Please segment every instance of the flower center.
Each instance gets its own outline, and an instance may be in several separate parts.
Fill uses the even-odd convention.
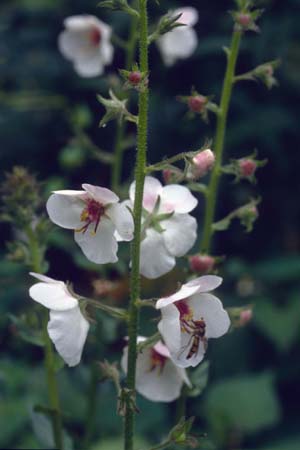
[[[90,42],[91,42],[93,46],[98,46],[101,40],[101,33],[99,29],[98,28],[94,28],[90,31],[89,36]]]
[[[160,374],[161,374],[164,368],[167,358],[159,353],[153,348],[151,350],[151,362],[150,371],[154,371],[157,367]]]
[[[94,233],[96,233],[98,227],[102,216],[104,215],[105,211],[105,209],[103,205],[99,202],[93,199],[87,199],[86,202],[86,206],[82,211],[80,218],[81,222],[85,222],[85,223],[81,228],[76,230],[78,232],[83,232],[83,233],[88,229],[89,225],[94,224]]]

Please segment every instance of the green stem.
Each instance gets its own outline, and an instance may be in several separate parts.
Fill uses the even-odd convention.
[[[83,448],[88,449],[92,437],[95,425],[95,414],[97,410],[97,391],[99,378],[97,366],[92,364],[90,376],[90,381],[88,393],[88,398],[86,416],[86,421],[85,432],[84,443]]]
[[[126,130],[126,125],[124,121],[117,124],[116,136],[115,140],[114,151],[114,163],[112,169],[112,188],[114,191],[118,191],[120,186],[123,161],[123,153],[124,151],[123,142]],[[130,28],[129,35],[126,47],[126,53],[125,70],[131,70],[134,60],[135,53],[137,41],[137,32],[138,18],[132,15]]]
[[[140,297],[140,254],[141,232],[142,207],[145,173],[147,145],[148,109],[148,88],[145,89],[139,93],[139,116],[137,142],[137,152],[135,172],[135,183],[136,181],[134,208],[134,237],[131,249],[131,258],[132,264],[130,285],[131,287],[131,293],[129,309],[129,315],[128,334],[129,338],[128,349],[127,384],[127,388],[134,396],[136,374],[137,340],[139,317],[139,308],[138,301]],[[148,73],[148,29],[147,0],[139,0],[140,18],[140,40],[139,44],[140,68],[142,72]],[[130,398],[128,398],[126,407],[125,422],[125,431],[124,450],[133,450],[134,441],[135,413],[132,408]]]
[[[233,33],[231,45],[227,55],[227,66],[223,86],[221,98],[220,109],[218,116],[214,146],[216,161],[212,172],[207,194],[206,201],[204,225],[203,235],[201,244],[200,251],[209,253],[211,245],[211,241],[213,233],[212,225],[214,220],[219,183],[221,172],[222,159],[226,129],[228,112],[234,81],[235,70],[239,49],[242,32],[238,31],[234,31]]]
[[[54,367],[54,355],[51,341],[48,335],[47,326],[49,320],[48,311],[44,310],[42,319],[43,329],[44,351],[44,357],[45,361],[47,382],[49,402],[52,413],[51,417],[53,433],[55,445],[59,450],[63,450],[64,447],[63,442],[63,434],[61,413],[60,406],[58,389],[55,370]],[[43,257],[39,248],[39,243],[34,232],[30,226],[26,230],[31,257],[31,267],[34,272],[38,273],[42,273]]]

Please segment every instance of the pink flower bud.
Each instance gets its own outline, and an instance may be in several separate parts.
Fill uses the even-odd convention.
[[[197,155],[193,157],[188,176],[189,179],[196,179],[200,178],[204,176],[208,173],[209,170],[211,170],[215,162],[215,156],[213,152],[209,149],[208,149],[198,153]]]
[[[257,165],[255,161],[251,159],[241,159],[239,162],[240,175],[243,177],[249,177],[253,176],[257,167]]]
[[[142,78],[142,77],[141,73],[137,71],[134,71],[130,73],[128,77],[128,81],[133,85],[135,86],[139,84],[141,82]]]
[[[189,258],[189,263],[191,271],[196,272],[194,273],[205,274],[211,272],[213,269],[215,264],[215,260],[212,256],[206,255],[194,255]]]
[[[236,19],[237,23],[243,27],[246,28],[249,26],[252,21],[252,19],[251,14],[247,13],[239,13],[238,15],[237,13]]]
[[[245,310],[241,311],[240,316],[240,325],[243,326],[245,325],[252,319],[253,315],[253,311],[250,309]]]
[[[201,95],[196,95],[198,96],[193,96],[189,97],[188,102],[189,109],[193,112],[198,113],[199,113],[203,112],[205,105],[207,102],[207,98]]]
[[[183,179],[182,174],[181,170],[180,170],[175,167],[172,169],[173,168],[164,169],[162,172],[163,179],[165,184],[177,183],[179,181]]]

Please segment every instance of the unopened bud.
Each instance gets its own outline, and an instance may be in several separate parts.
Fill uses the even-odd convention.
[[[244,178],[252,177],[256,171],[257,165],[255,161],[251,159],[241,159],[240,161],[239,159],[239,164],[240,176]]]
[[[207,102],[207,98],[201,95],[195,95],[197,96],[193,96],[189,97],[188,101],[188,105],[190,110],[195,113],[202,113],[204,109]]]
[[[207,255],[194,255],[189,258],[189,263],[191,271],[192,271],[199,274],[206,274],[210,272],[214,269],[215,262],[215,258],[211,256]]]
[[[183,178],[183,174],[181,170],[175,167],[169,167],[171,168],[164,169],[162,172],[163,179],[166,185],[167,184],[178,183]]]
[[[255,204],[248,204],[250,205],[246,205],[238,210],[237,216],[240,220],[243,226],[245,226],[247,232],[248,232],[252,231],[254,222],[255,222],[259,215],[258,210]]]
[[[138,71],[132,71],[134,72],[130,72],[130,74],[128,76],[128,80],[132,85],[136,86],[141,82],[142,78],[142,74]]]
[[[253,312],[252,309],[247,309],[242,311],[241,310],[240,317],[240,325],[243,326],[250,322],[253,316]]]
[[[192,158],[191,164],[188,171],[187,177],[190,179],[194,180],[200,178],[204,176],[208,173],[209,170],[211,170],[215,162],[215,156],[213,152],[209,149],[208,149],[198,153],[197,155]]]
[[[236,22],[244,28],[248,28],[252,21],[252,17],[251,14],[247,13],[240,13],[236,15]]]

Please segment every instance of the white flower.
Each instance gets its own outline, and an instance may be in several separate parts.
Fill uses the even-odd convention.
[[[138,353],[136,364],[136,391],[151,401],[158,402],[171,402],[179,397],[183,383],[191,386],[190,382],[184,369],[177,367],[170,358],[170,354],[167,347],[163,343],[159,341],[151,348],[147,348]],[[128,347],[125,346],[121,363],[122,368],[126,374],[127,372]],[[137,342],[141,342],[147,338],[139,336]]]
[[[100,264],[118,261],[116,253],[118,248],[117,240],[130,241],[133,237],[133,232],[134,226],[132,217],[125,205],[118,203],[119,199],[118,196],[108,189],[87,184],[82,184],[83,191],[64,190],[60,191],[55,191],[49,198],[46,206],[50,219],[56,224],[64,228],[75,230],[75,240],[81,248],[86,257],[91,261]]]
[[[172,360],[180,367],[195,367],[200,363],[204,356],[209,338],[217,338],[223,335],[228,331],[230,324],[230,319],[220,300],[212,294],[206,293],[218,287],[222,283],[222,278],[211,275],[201,277],[197,278],[183,285],[179,291],[168,297],[159,299],[156,304],[156,308],[161,310],[162,318],[158,325],[158,328],[170,352]]]
[[[140,268],[140,273],[147,278],[154,279],[168,272],[175,266],[176,262],[175,257],[180,257],[186,254],[194,244],[197,236],[197,224],[196,219],[187,213],[191,211],[196,207],[198,201],[187,188],[176,184],[168,185],[163,187],[159,181],[152,177],[146,177],[144,188],[143,204],[144,212],[143,218],[144,234],[144,238],[141,243]],[[129,193],[131,202],[134,203],[135,187],[135,183],[132,182]]]
[[[100,20],[96,17],[91,15],[77,15],[69,17],[64,20],[64,25],[66,29],[60,33],[58,40],[59,49],[65,58],[73,62],[75,70],[80,76],[89,77],[100,75],[104,72],[104,66],[111,64],[113,57],[113,47],[111,43],[111,27]]]
[[[35,273],[29,273],[34,277],[41,281],[32,286],[29,290],[30,297],[37,302],[46,307],[50,310],[50,319],[47,327],[49,336],[55,346],[56,350],[69,366],[75,366],[80,362],[83,349],[89,328],[89,324],[80,311],[78,300],[72,296],[64,282],[55,280],[43,275]]]
[[[185,59],[191,56],[194,52],[197,46],[198,39],[195,31],[192,27],[198,22],[198,13],[196,9],[192,7],[185,7],[172,11],[172,15],[175,16],[181,13],[181,17],[176,22],[186,25],[184,26],[177,27],[170,32],[163,35],[158,39],[157,43],[163,59],[166,65],[169,66],[173,65],[177,59]]]

